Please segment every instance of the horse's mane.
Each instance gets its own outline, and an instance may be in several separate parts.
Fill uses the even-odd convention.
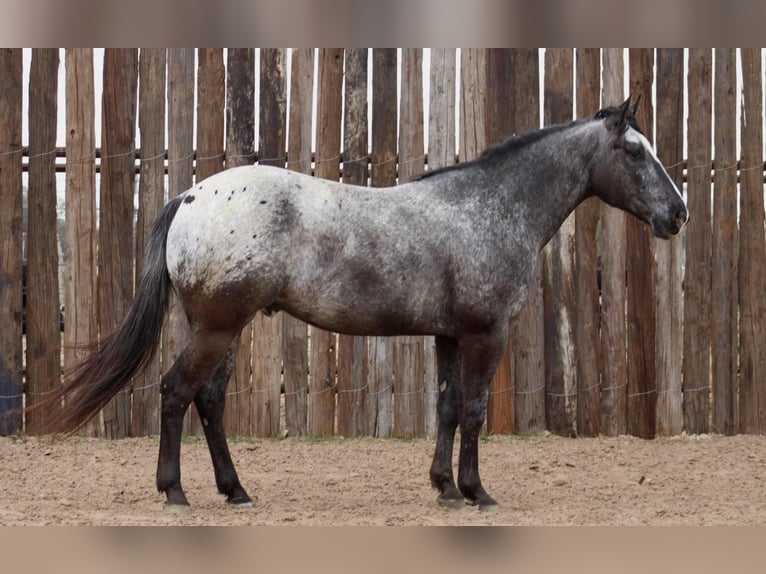
[[[414,179],[421,180],[448,172],[459,171],[471,166],[492,162],[504,158],[518,150],[550,135],[567,129],[575,125],[588,121],[604,119],[619,114],[620,110],[615,107],[607,107],[598,111],[591,120],[577,120],[567,123],[550,126],[520,135],[514,135],[502,142],[493,144],[486,148],[479,157],[467,162],[446,166],[425,172]],[[627,112],[624,119],[630,127],[642,133],[633,115]]]

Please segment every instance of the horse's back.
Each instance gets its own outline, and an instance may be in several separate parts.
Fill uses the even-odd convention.
[[[278,168],[249,166],[218,173],[187,191],[169,231],[167,254],[168,272],[188,314],[221,320],[223,310],[236,306],[235,317],[247,317],[264,308],[283,310],[320,327],[357,334],[442,334],[453,332],[467,291],[485,291],[481,284],[490,269],[482,256],[486,246],[470,244],[468,230],[482,224],[470,221],[463,206],[448,203],[426,182],[385,189],[372,189],[323,180]],[[477,317],[486,314],[474,304],[470,315]]]

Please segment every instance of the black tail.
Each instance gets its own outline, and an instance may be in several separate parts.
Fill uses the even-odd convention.
[[[181,202],[181,198],[174,198],[166,204],[155,222],[144,259],[142,276],[133,303],[119,328],[101,342],[97,351],[67,375],[65,383],[44,401],[36,404],[30,410],[42,409],[56,413],[48,420],[42,420],[39,429],[29,429],[37,432],[70,433],[80,428],[89,420],[137,374],[145,368],[153,357],[159,342],[163,320],[167,306],[170,282],[166,262],[166,241],[169,228]],[[56,408],[64,400],[63,410]]]

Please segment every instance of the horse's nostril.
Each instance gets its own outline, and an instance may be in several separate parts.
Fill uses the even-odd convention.
[[[677,222],[680,226],[688,222],[689,216],[688,211],[684,209],[679,209],[676,213],[675,217]]]

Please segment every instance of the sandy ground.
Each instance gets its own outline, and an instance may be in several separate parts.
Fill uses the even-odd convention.
[[[163,496],[156,492],[154,481],[158,439],[146,438],[112,441],[74,437],[61,442],[25,437],[0,438],[0,525],[78,524],[97,525],[466,525],[496,524],[519,525],[649,525],[766,524],[766,437],[748,436],[727,437],[703,435],[646,441],[629,437],[585,439],[568,439],[551,436],[485,438],[480,445],[480,467],[485,487],[501,505],[489,513],[470,507],[451,510],[437,506],[427,475],[434,444],[431,440],[332,439],[236,440],[231,449],[242,483],[256,501],[252,510],[230,509],[216,492],[208,451],[203,440],[185,439],[182,451],[183,482],[192,510],[180,516],[164,510]]]

